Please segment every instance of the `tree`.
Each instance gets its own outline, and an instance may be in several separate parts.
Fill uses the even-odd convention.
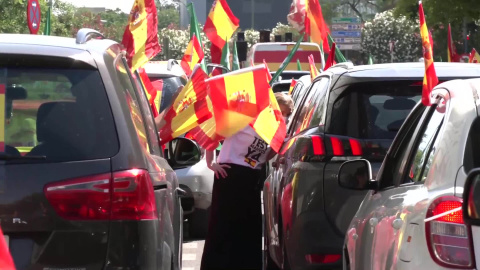
[[[395,18],[392,11],[387,11],[382,13],[377,14],[373,20],[365,23],[363,31],[362,46],[363,52],[374,57],[377,63],[384,63],[391,62],[390,45],[391,41],[395,42],[393,54],[394,56],[394,62],[406,62],[417,61],[421,56],[421,41],[419,31],[419,25],[418,21],[408,19],[407,17],[403,16]]]
[[[175,6],[157,6],[158,26],[159,32],[161,28],[162,29],[166,28],[173,24],[174,25],[178,25],[180,20],[179,11]]]

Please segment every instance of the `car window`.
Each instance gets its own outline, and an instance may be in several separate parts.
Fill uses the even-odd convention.
[[[152,112],[151,107],[147,98],[145,90],[142,83],[140,81],[138,72],[134,72],[133,77],[136,87],[135,87],[139,102],[141,106],[140,107],[148,134],[147,138],[149,142],[150,153],[155,155],[162,156],[162,152],[160,151],[159,142],[158,132],[155,124]]]
[[[297,93],[303,86],[303,82],[299,81],[297,81],[293,89],[292,90],[292,94],[291,92],[292,98],[295,101],[298,95],[298,93]]]
[[[161,112],[167,108],[171,103],[174,95],[179,87],[186,84],[186,82],[184,78],[180,77],[160,77],[150,76],[150,80],[152,81],[152,84],[157,85],[161,80],[162,90],[162,96],[160,105],[159,112]]]
[[[312,126],[318,125],[320,118],[314,120],[318,121],[318,122],[314,122],[313,116],[316,108],[318,104],[316,103],[321,96],[324,95],[330,79],[325,77],[315,82],[310,89],[308,94],[304,102],[299,109],[295,118],[295,123],[293,127],[293,136]]]
[[[427,175],[433,160],[433,158],[435,151],[435,143],[443,123],[444,113],[438,109],[436,109],[430,119],[424,131],[417,135],[418,143],[412,152],[412,162],[409,173],[405,175],[404,182],[402,183],[419,182],[423,182]]]
[[[308,126],[308,128],[310,128],[321,125],[324,125],[325,121],[325,117],[326,101],[328,95],[327,95],[329,87],[329,81],[331,81],[327,78],[325,78],[321,80],[319,85],[316,90],[317,92],[315,96],[313,97],[315,98],[314,103],[315,108],[314,111],[312,118]]]
[[[297,81],[297,83],[293,90],[292,98],[295,103],[296,108],[297,107],[305,93],[308,88],[308,85],[303,84],[303,82],[299,81]]]
[[[116,61],[117,77],[122,86],[130,111],[133,123],[136,130],[137,136],[141,146],[148,152],[151,152],[149,143],[147,130],[144,124],[143,117],[142,113],[140,108],[141,104],[138,98],[133,84],[130,78],[130,72],[128,66],[124,63],[123,59],[119,57]]]
[[[113,156],[119,151],[119,143],[111,110],[104,85],[98,70],[84,64],[72,60],[55,57],[48,58],[36,56],[8,55],[0,55],[0,88],[5,90],[6,116],[0,121],[5,121],[5,153],[13,155],[46,156],[46,162],[76,161],[108,158]]]
[[[387,155],[378,174],[381,189],[387,188],[395,186],[402,164],[407,158],[409,145],[413,144],[415,136],[414,136],[419,127],[419,123],[423,123],[422,122],[428,112],[425,106],[419,105],[412,112],[408,117],[400,130],[389,151],[389,155]]]
[[[359,138],[364,139],[393,139],[411,110],[421,98],[421,87],[409,81],[386,81],[382,82],[355,83],[347,87],[338,99],[334,101],[328,132],[333,134]]]

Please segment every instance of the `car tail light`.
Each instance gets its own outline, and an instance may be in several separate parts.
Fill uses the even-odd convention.
[[[295,141],[290,145],[290,141],[288,144],[289,147],[295,143],[296,152],[299,154],[299,159],[306,162],[317,161],[323,161],[326,156],[344,157],[345,156],[363,156],[363,149],[362,142],[354,138],[334,136],[329,136],[325,137],[317,135],[298,136]]]
[[[341,259],[341,255],[339,254],[309,254],[305,256],[306,261],[310,264],[321,264],[334,263],[340,260]]]
[[[362,142],[358,139],[347,137],[333,136],[329,135],[329,141],[331,142],[331,146],[327,148],[327,152],[336,157],[349,156],[363,156],[363,149]]]
[[[425,221],[427,242],[431,256],[438,264],[445,267],[464,268],[471,268],[474,266],[473,257],[473,250],[471,242],[471,234],[469,228],[463,223],[462,204],[462,200],[456,197],[450,196],[446,196],[435,200],[428,209],[427,217]]]
[[[144,170],[133,169],[131,170],[86,177],[58,182],[47,185],[44,190],[45,196],[60,217],[71,220],[135,220],[158,219],[156,208],[154,191],[149,173]]]

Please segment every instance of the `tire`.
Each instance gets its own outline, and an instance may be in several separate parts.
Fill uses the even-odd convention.
[[[208,210],[200,209],[196,208],[193,212],[193,213],[189,215],[188,220],[189,229],[189,236],[192,238],[201,239],[205,239],[207,235],[208,231],[208,223],[210,211],[210,208],[206,209]]]

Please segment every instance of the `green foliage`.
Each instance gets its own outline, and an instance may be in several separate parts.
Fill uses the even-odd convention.
[[[166,28],[172,25],[178,25],[180,18],[178,9],[173,6],[164,6],[166,7],[159,6],[158,8],[157,6],[158,26],[159,30],[165,28]]]

